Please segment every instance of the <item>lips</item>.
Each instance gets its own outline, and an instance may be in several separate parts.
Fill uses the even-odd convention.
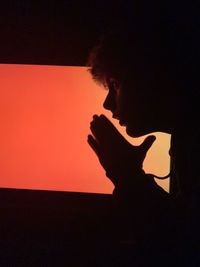
[[[119,115],[118,114],[114,114],[111,116],[115,119],[119,120]]]
[[[118,114],[113,114],[112,118],[113,117],[115,119],[119,120],[119,124],[122,126],[126,126],[126,124],[121,118],[120,120],[120,115]]]
[[[124,122],[120,120],[119,123],[121,126],[126,126],[125,122]]]

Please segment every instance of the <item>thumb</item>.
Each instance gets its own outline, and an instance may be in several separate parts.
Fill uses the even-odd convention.
[[[147,152],[150,148],[156,139],[156,137],[152,135],[149,136],[148,135],[140,146],[140,148],[142,152],[144,155],[145,156]]]

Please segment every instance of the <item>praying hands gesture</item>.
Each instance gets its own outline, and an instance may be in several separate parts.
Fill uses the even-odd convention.
[[[106,172],[107,177],[112,181],[115,186],[116,186],[121,178],[127,174],[131,175],[137,173],[143,173],[142,169],[144,160],[147,152],[155,140],[155,136],[148,136],[141,145],[135,146],[131,144],[123,137],[109,120],[103,115],[98,116],[94,114],[90,127],[92,134],[88,135],[88,142],[90,146],[96,154],[101,164]]]

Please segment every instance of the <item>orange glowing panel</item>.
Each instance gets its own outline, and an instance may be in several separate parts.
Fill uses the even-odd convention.
[[[84,192],[107,193],[112,193],[113,186],[106,176],[95,155],[87,143],[87,136],[90,131],[89,126],[93,114],[105,113],[110,119],[112,115],[102,109],[102,104],[107,92],[93,82],[86,68],[82,67],[66,67],[44,66],[22,65],[12,65],[0,64],[0,119],[1,123],[0,140],[0,187],[52,190]],[[149,153],[145,163],[145,170],[160,175],[166,175],[169,170],[169,160],[168,156],[169,142],[169,136],[157,133],[157,140]],[[117,122],[114,122],[130,142],[136,144],[140,143],[142,139],[133,139],[126,136],[124,129],[121,129]],[[163,186],[167,189],[169,183],[165,182]]]

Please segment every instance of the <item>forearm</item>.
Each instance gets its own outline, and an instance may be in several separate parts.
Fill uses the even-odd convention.
[[[145,205],[150,204],[149,201],[155,206],[160,201],[167,201],[170,199],[170,195],[159,186],[155,181],[152,175],[148,174],[147,174],[143,171],[138,171],[131,175],[129,174],[124,174],[123,177],[118,177],[118,181],[113,192],[113,197],[114,201],[119,202],[125,202],[127,205],[131,200],[130,205],[133,205],[132,201],[135,200],[142,201],[139,203],[145,203]]]
[[[170,195],[157,185],[152,176],[146,174],[142,171],[141,171],[134,174],[134,176],[127,175],[120,179],[113,192],[113,201],[116,215],[119,219],[119,225],[122,229],[122,231],[129,225],[132,231],[137,238],[142,238],[150,232],[154,231],[155,229],[162,228],[162,225],[165,224],[165,217],[169,218],[172,211],[172,205]]]

